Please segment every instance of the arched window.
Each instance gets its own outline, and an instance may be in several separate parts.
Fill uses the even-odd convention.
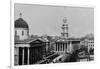
[[[24,35],[24,31],[22,31],[22,35]]]

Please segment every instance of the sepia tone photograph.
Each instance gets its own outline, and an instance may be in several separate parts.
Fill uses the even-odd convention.
[[[14,6],[14,65],[17,66],[28,65],[45,64],[49,64],[64,63],[85,62],[89,62],[94,61],[94,8],[88,7],[83,7],[65,6],[61,6],[45,5],[31,4],[15,3]]]

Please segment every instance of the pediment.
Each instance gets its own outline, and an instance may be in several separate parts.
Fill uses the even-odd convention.
[[[35,40],[29,43],[32,44],[38,44],[45,43],[41,40],[37,39]]]

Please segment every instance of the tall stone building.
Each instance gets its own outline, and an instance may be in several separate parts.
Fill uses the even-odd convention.
[[[54,50],[55,52],[60,54],[65,53],[71,53],[75,50],[73,49],[77,47],[73,47],[77,45],[75,44],[79,45],[80,44],[80,40],[71,38],[69,37],[68,28],[67,18],[65,16],[63,19],[63,23],[61,29],[62,29],[61,36],[60,38],[55,41],[54,49],[55,48]]]

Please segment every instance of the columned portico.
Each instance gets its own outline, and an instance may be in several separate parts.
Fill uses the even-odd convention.
[[[55,52],[59,53],[63,52],[61,53],[65,53],[67,50],[67,42],[56,42],[55,45]]]
[[[72,41],[65,41],[63,42],[58,42],[54,43],[56,44],[55,48],[56,46],[55,51],[55,52],[60,53],[66,53],[64,52],[70,53],[74,50],[73,49]]]

